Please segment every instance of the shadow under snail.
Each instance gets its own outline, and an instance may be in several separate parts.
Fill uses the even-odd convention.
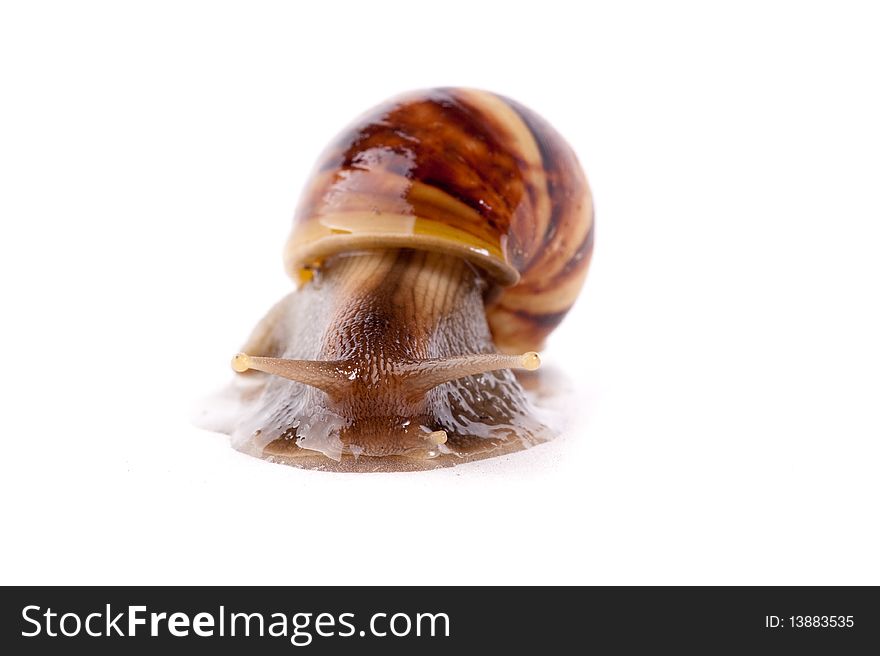
[[[521,449],[549,439],[553,432],[537,419],[521,383],[511,370],[536,370],[543,341],[568,312],[584,282],[593,249],[593,207],[588,183],[572,149],[547,122],[530,110],[503,96],[472,89],[436,88],[395,97],[358,118],[321,155],[302,196],[283,259],[298,288],[270,309],[231,364],[241,378],[235,392],[241,407],[228,429],[235,447],[258,456],[301,466],[340,470],[415,469],[446,465]]]

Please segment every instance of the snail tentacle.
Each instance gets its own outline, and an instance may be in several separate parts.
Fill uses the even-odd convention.
[[[332,361],[297,360],[269,357],[252,356],[245,353],[237,353],[232,360],[232,368],[239,373],[243,373],[249,370],[254,370],[278,376],[322,390],[332,397],[338,397],[345,388],[348,381],[344,363]]]
[[[404,365],[400,374],[408,395],[415,397],[421,396],[438,385],[468,376],[506,369],[517,369],[536,370],[540,365],[540,358],[536,352],[528,352],[521,355],[510,355],[497,353],[487,354],[474,354],[452,357],[425,360]]]
[[[536,370],[540,365],[540,356],[534,352],[528,352],[521,355],[510,355],[498,353],[465,355],[445,358],[430,359],[396,365],[386,376],[385,383],[401,386],[410,398],[419,398],[438,385],[468,376],[506,369]],[[338,398],[356,377],[356,371],[343,361],[298,360],[269,357],[252,356],[245,353],[237,353],[232,360],[232,368],[239,373],[254,370],[278,376],[322,390],[332,397]]]

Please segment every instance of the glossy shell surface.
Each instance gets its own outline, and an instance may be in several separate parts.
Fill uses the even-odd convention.
[[[593,247],[593,208],[589,187],[575,154],[559,134],[534,112],[502,96],[471,89],[442,88],[414,92],[392,99],[361,116],[338,137],[320,157],[301,199],[284,259],[292,276],[307,285],[311,271],[331,255],[371,248],[413,248],[457,254],[481,268],[500,290],[488,297],[487,319],[497,346],[504,351],[536,350],[567,313],[583,284]]]

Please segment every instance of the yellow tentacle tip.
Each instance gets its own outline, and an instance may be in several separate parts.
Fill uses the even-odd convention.
[[[242,373],[248,371],[250,368],[250,360],[249,356],[245,353],[238,353],[232,358],[231,365],[233,369],[237,372]]]
[[[522,355],[522,367],[528,370],[535,370],[539,367],[541,363],[540,356],[535,352],[528,352]]]

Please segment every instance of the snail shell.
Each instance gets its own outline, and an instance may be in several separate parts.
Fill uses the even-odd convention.
[[[593,204],[586,178],[572,149],[552,127],[534,112],[507,98],[480,90],[443,88],[412,93],[388,101],[357,119],[320,157],[296,213],[293,230],[285,250],[285,264],[293,277],[303,279],[329,255],[364,248],[416,248],[455,254],[482,268],[502,290],[485,310],[496,345],[506,353],[541,349],[548,334],[559,324],[582,289],[593,247]]]
[[[593,210],[589,187],[574,153],[556,131],[532,111],[504,97],[478,90],[445,88],[411,93],[388,101],[357,119],[320,157],[299,205],[283,259],[299,288],[274,307],[256,329],[232,365],[241,375],[241,416],[227,428],[237,449],[298,465],[350,469],[420,467],[402,462],[450,463],[527,447],[547,439],[552,432],[538,419],[512,369],[534,369],[539,364],[536,352],[569,310],[584,282],[593,246]]]

